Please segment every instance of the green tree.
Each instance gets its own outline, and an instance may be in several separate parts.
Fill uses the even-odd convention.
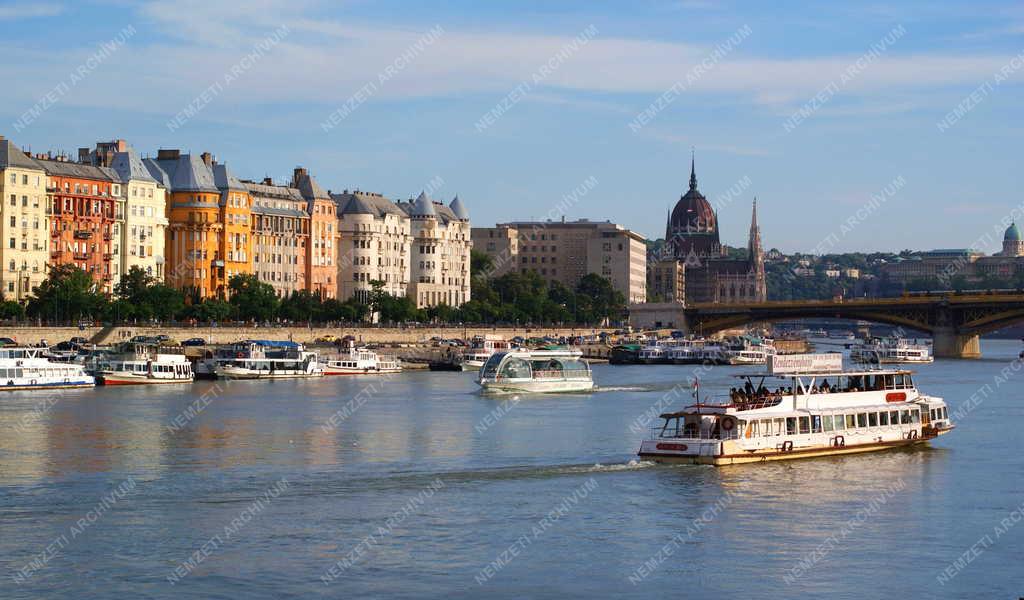
[[[208,298],[198,304],[194,304],[189,307],[188,314],[197,320],[205,322],[216,321],[225,321],[230,319],[236,308],[230,303],[220,299],[214,298]]]
[[[319,322],[324,319],[324,304],[319,295],[307,290],[301,290],[291,294],[281,302],[279,313],[281,317],[287,319],[295,321],[304,321]]]
[[[576,286],[576,296],[578,304],[577,312],[582,322],[591,323],[597,323],[607,319],[615,320],[621,318],[627,308],[624,295],[613,287],[610,280],[599,275],[592,273],[584,276]]]
[[[240,319],[261,321],[270,320],[276,315],[280,302],[272,286],[259,280],[257,276],[252,274],[238,274],[230,278],[228,286],[230,297],[230,304],[235,307],[235,311]]]
[[[62,265],[51,268],[48,278],[37,287],[29,298],[26,312],[30,316],[57,322],[65,322],[98,317],[106,314],[107,300],[102,294],[97,292],[95,283],[88,273],[72,265]]]

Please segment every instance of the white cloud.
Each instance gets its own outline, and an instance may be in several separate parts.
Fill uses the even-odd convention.
[[[43,2],[16,2],[0,6],[0,21],[9,21],[33,18],[57,16],[62,13],[63,8],[60,4]]]

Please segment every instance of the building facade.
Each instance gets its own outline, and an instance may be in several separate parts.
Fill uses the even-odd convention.
[[[468,212],[457,196],[449,206],[431,200],[423,191],[415,200],[398,204],[410,221],[410,277],[407,295],[415,301],[418,308],[425,308],[442,305],[457,307],[470,300],[470,252],[472,243]]]
[[[338,228],[340,237],[337,264],[338,299],[356,298],[362,301],[369,301],[373,281],[383,282],[383,291],[394,296],[405,297],[410,280],[410,259],[411,225],[406,213],[390,200],[376,193],[347,190],[340,194],[332,195],[338,216]]]
[[[226,272],[214,264],[220,250],[224,227],[220,217],[220,191],[217,187],[210,166],[199,156],[181,153],[176,149],[160,149],[156,159],[144,159],[143,163],[152,176],[168,191],[168,223],[165,241],[165,284],[183,291],[194,300],[212,297],[224,298],[226,294]]]
[[[309,226],[309,241],[306,247],[306,280],[308,288],[322,299],[337,298],[338,292],[337,279],[338,275],[336,259],[338,250],[338,217],[335,203],[327,192],[323,190],[312,176],[303,167],[296,167],[293,173],[291,187],[298,189],[306,204],[306,210],[310,217]]]
[[[685,270],[685,303],[739,303],[762,302],[767,301],[767,284],[764,266],[764,252],[757,220],[757,203],[754,199],[746,258],[729,258],[727,249],[720,241],[717,213],[698,189],[695,166],[692,162],[689,189],[677,202],[667,219],[664,250],[659,260],[676,260],[681,262]]]
[[[525,273],[533,269],[549,282],[559,282],[572,290],[587,273],[595,273],[609,279],[615,289],[623,293],[628,302],[645,302],[647,294],[647,275],[646,242],[643,236],[614,223],[580,220],[571,222],[559,221],[516,222],[499,224],[492,228],[472,228],[473,248],[492,257],[495,276],[514,271]]]
[[[47,177],[42,167],[14,145],[10,140],[0,136],[0,290],[6,300],[24,301],[45,278],[49,260],[49,227],[46,209],[47,189]]]
[[[38,157],[36,161],[46,173],[46,210],[49,215],[50,245],[50,265],[73,265],[89,273],[101,292],[111,294],[119,276],[123,248],[115,232],[123,221],[124,203],[120,176],[113,169],[72,162],[62,158],[56,159]]]
[[[219,219],[224,226],[219,241],[218,249],[213,259],[212,265],[228,284],[233,276],[252,273],[252,242],[251,227],[252,219],[250,194],[245,185],[231,173],[226,165],[217,163],[211,159],[215,184],[220,192],[219,207]]]
[[[306,210],[306,201],[295,187],[274,184],[271,178],[265,178],[262,183],[243,181],[251,198],[253,248],[252,269],[260,280],[271,285],[279,297],[285,297],[297,291],[307,289],[306,270],[306,255],[309,242],[310,217]]]

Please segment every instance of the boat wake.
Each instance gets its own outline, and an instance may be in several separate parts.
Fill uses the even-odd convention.
[[[633,386],[595,386],[593,390],[595,392],[648,392],[657,391],[657,388],[650,386],[637,385]]]

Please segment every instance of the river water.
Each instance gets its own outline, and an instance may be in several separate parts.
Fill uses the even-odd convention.
[[[695,366],[594,366],[599,391],[586,395],[498,398],[479,395],[470,374],[410,372],[384,378],[332,378],[315,381],[205,382],[177,388],[101,388],[60,394],[6,393],[0,400],[0,598],[138,598],[583,597],[788,598],[810,595],[833,598],[1006,598],[1024,595],[1024,449],[1020,432],[1024,417],[1024,375],[1015,341],[984,341],[982,361],[938,361],[918,369],[921,390],[946,398],[959,427],[929,447],[853,456],[728,467],[658,466],[634,461],[646,415],[686,405]],[[701,375],[703,391],[728,385],[738,368],[719,366]]]

